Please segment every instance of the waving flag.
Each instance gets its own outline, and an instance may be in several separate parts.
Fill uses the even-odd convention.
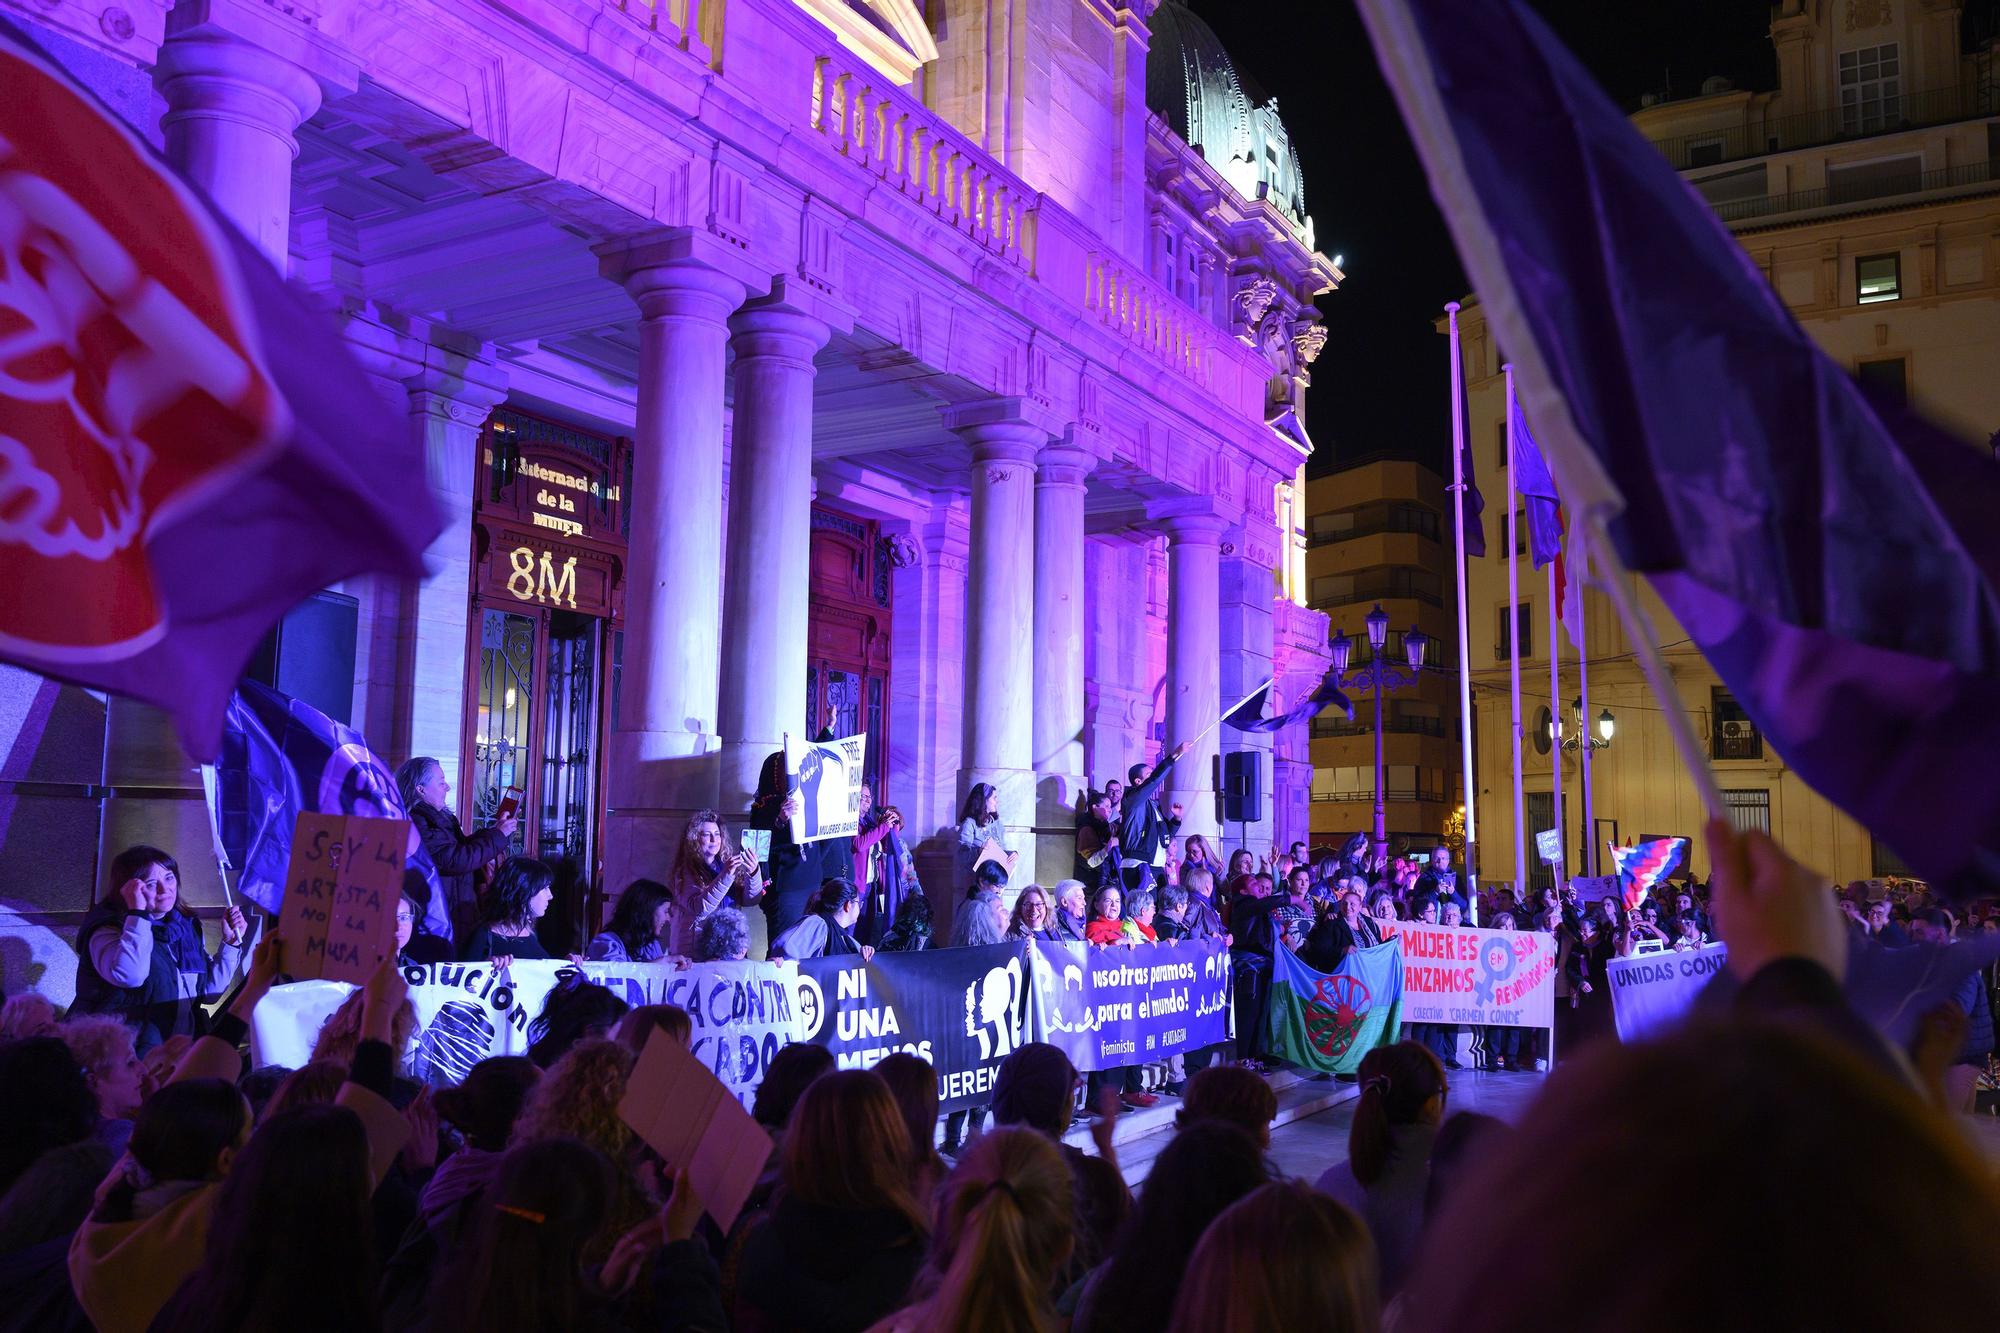
[[[1312,695],[1292,710],[1272,718],[1262,717],[1273,682],[1267,681],[1265,685],[1230,709],[1221,720],[1235,730],[1255,733],[1274,732],[1296,723],[1309,720],[1328,707],[1338,707],[1351,720],[1355,714],[1352,704],[1338,687],[1334,673],[1329,672]]]
[[[1642,841],[1631,847],[1610,846],[1611,853],[1621,895],[1627,910],[1636,909],[1658,884],[1670,877],[1681,865],[1687,853],[1687,838],[1673,837]]]
[[[1511,397],[1508,405],[1516,490],[1522,495],[1532,566],[1538,570],[1561,557],[1564,523],[1557,486],[1516,397]]]
[[[1644,574],[1775,748],[1811,785],[1881,837],[1936,888],[1958,899],[1989,893],[2000,876],[2000,784],[1978,781],[2000,744],[2000,463],[1912,415],[1871,403],[1841,366],[1818,349],[1709,207],[1640,135],[1522,0],[1358,0],[1377,52],[1430,174],[1432,187],[1500,342],[1509,349],[1543,450],[1573,512],[1604,524],[1623,564]]]
[[[1356,1071],[1367,1052],[1399,1039],[1403,968],[1400,939],[1393,939],[1381,945],[1350,950],[1334,974],[1321,973],[1303,964],[1289,948],[1279,947],[1274,953],[1271,996],[1267,1022],[1267,1048],[1277,1058],[1323,1073],[1348,1074]]]
[[[325,318],[288,291],[272,267],[119,121],[7,24],[0,28],[0,330],[0,587],[0,657],[47,675],[144,699],[174,713],[183,745],[199,760],[215,756],[229,693],[259,639],[301,598],[337,580],[374,571],[419,578],[424,550],[440,529],[413,434],[370,385]]]
[[[247,679],[229,702],[216,784],[216,816],[221,840],[239,874],[239,893],[274,916],[282,904],[294,825],[302,812],[400,819],[408,817],[392,772],[373,752],[362,735],[293,697]],[[413,836],[407,867],[422,872],[430,888],[424,931],[448,941],[452,936],[450,912],[429,854]]]

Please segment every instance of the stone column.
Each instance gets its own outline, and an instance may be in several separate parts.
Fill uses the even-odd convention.
[[[1036,882],[1049,884],[1068,876],[1073,863],[1076,808],[1084,786],[1084,659],[1085,503],[1086,479],[1095,460],[1083,449],[1058,445],[1040,450],[1035,482],[1033,602],[1033,761],[1036,778],[1036,840],[1034,873]]]
[[[460,766],[472,573],[471,530],[481,430],[493,407],[506,398],[507,375],[489,362],[449,354],[428,347],[423,369],[406,381],[413,426],[424,453],[428,488],[448,522],[425,555],[432,574],[405,594],[403,624],[407,634],[408,690],[401,713],[407,720],[407,745],[393,747],[409,755],[426,754],[438,759],[456,794],[470,775]]]
[[[321,95],[317,83],[306,71],[256,45],[220,34],[204,33],[172,37],[162,45],[154,81],[169,107],[162,119],[167,159],[200,188],[234,224],[283,271],[287,270],[292,164],[299,149],[293,131],[320,108]]]
[[[972,446],[963,751],[959,795],[981,782],[995,785],[1010,847],[1024,856],[1013,882],[1027,883],[1036,849],[1030,840],[1035,816],[1034,683],[1035,575],[1026,557],[1035,545],[1035,459],[1049,438],[1041,427],[1020,417],[1015,403],[972,404],[947,413],[946,425]]]
[[[1189,741],[1194,743],[1169,774],[1166,801],[1184,805],[1183,834],[1200,833],[1213,840],[1217,832],[1214,772],[1219,743],[1214,725],[1220,710],[1220,656],[1218,639],[1219,543],[1225,520],[1209,514],[1192,514],[1168,519],[1169,575],[1166,747]]]
[[[766,301],[746,306],[729,323],[736,359],[727,556],[722,625],[720,732],[723,736],[719,807],[732,817],[748,809],[761,765],[786,735],[804,741],[811,515],[813,355],[830,337],[827,324],[794,308]]]
[[[615,255],[605,262],[606,273],[621,280],[640,307],[640,347],[632,489],[627,501],[631,535],[625,575],[624,652],[619,713],[611,738],[610,809],[606,840],[606,886],[616,890],[643,874],[657,878],[672,861],[687,813],[715,804],[723,532],[724,399],[729,315],[742,302],[743,286],[712,268],[687,260],[646,263]]]
[[[1275,574],[1270,568],[1245,554],[1239,533],[1232,533],[1219,549],[1219,706],[1231,705],[1272,677],[1274,648],[1272,614]],[[1222,751],[1250,753],[1259,769],[1262,796],[1259,816],[1246,823],[1227,819],[1220,831],[1226,846],[1246,845],[1261,853],[1270,843],[1273,825],[1273,737],[1267,733],[1245,733],[1225,727],[1218,732]],[[1296,701],[1292,694],[1281,694],[1286,707]],[[1275,687],[1271,707],[1276,708],[1281,691]]]

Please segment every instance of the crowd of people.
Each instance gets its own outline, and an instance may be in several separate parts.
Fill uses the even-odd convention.
[[[1712,1229],[1769,1248],[1741,1282],[1704,1283],[1703,1318],[1718,1299],[1761,1321],[1876,1326],[1959,1327],[2000,1307],[1997,1270],[1977,1257],[2000,1215],[1992,1174],[1951,1127],[1993,1043],[1991,968],[1959,999],[1957,1024],[1926,1024],[1923,1049],[1889,1050],[1840,997],[1850,932],[1899,948],[2000,929],[2000,909],[1958,915],[1914,889],[1827,891],[1761,836],[1709,829],[1713,883],[1673,885],[1635,912],[1559,889],[1469,899],[1445,846],[1414,858],[1355,838],[1339,850],[1219,855],[1159,793],[1178,751],[1085,799],[1071,879],[1015,886],[995,794],[976,788],[959,825],[959,875],[942,940],[894,807],[867,808],[857,837],[795,842],[796,798],[770,768],[750,823],[772,833],[767,859],[729,843],[714,812],[695,814],[664,878],[630,884],[581,958],[623,961],[795,958],[1040,940],[1114,949],[1192,937],[1230,944],[1238,1009],[1235,1044],[1174,1057],[1149,1092],[1137,1066],[1080,1073],[1056,1047],[1028,1042],[1004,1060],[986,1106],[940,1115],[937,1071],[910,1052],[847,1070],[821,1045],[784,1046],[769,1063],[751,1109],[776,1146],[742,1216],[719,1227],[678,1162],[659,1161],[618,1113],[639,1052],[656,1030],[687,1043],[690,1017],[669,1005],[633,1008],[607,988],[566,972],[529,1028],[529,1055],[485,1059],[454,1087],[430,1089],[408,1064],[415,1021],[400,966],[450,957],[451,945],[425,934],[427,884],[413,877],[397,916],[396,955],[329,1017],[301,1067],[250,1067],[243,1054],[250,1016],[286,974],[284,943],[232,908],[211,954],[164,849],[128,849],[79,934],[77,1000],[66,1017],[33,993],[7,998],[0,1023],[0,1329],[342,1329],[1035,1330],[1680,1327],[1691,1292],[1672,1274],[1734,1272],[1748,1256],[1693,1248]],[[1322,972],[1384,939],[1389,920],[1452,925],[1475,921],[1558,936],[1564,1064],[1519,1127],[1446,1107],[1462,1048],[1455,1030],[1420,1027],[1362,1059],[1347,1154],[1309,1182],[1286,1179],[1269,1158],[1274,1096],[1259,1009],[1280,947]],[[467,959],[539,959],[551,870],[505,850],[510,830],[460,828],[436,764],[414,759],[402,775]],[[1726,940],[1739,986],[1733,1009],[1642,1047],[1599,1041],[1610,956]],[[1655,1178],[1663,1161],[1689,1189],[1669,1268],[1632,1276],[1620,1247],[1660,1231],[1641,1192],[1604,1186]],[[1173,1135],[1133,1197],[1116,1156],[1120,1114],[1156,1105],[1178,1096]],[[1549,1057],[1538,1029],[1486,1029],[1470,1045],[1485,1069],[1532,1069]],[[1859,1165],[1837,1147],[1850,1117],[1887,1148]],[[1860,1248],[1868,1261],[1829,1279],[1825,1256]],[[1862,1275],[1878,1273],[1915,1297],[1896,1304]],[[1086,1123],[1094,1153],[1065,1140]]]

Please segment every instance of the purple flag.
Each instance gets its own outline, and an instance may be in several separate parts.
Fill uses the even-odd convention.
[[[1870,404],[1844,370],[1813,344],[1710,208],[1636,131],[1528,7],[1517,0],[1361,0],[1361,9],[1460,251],[1502,344],[1509,347],[1548,462],[1574,512],[1604,523],[1624,564],[1645,574],[1760,728],[1804,779],[1885,841],[1936,887],[1957,899],[1990,892],[2000,873],[2000,785],[1977,780],[2000,751],[2000,522],[2000,464],[1915,417]]]
[[[378,396],[322,314],[291,292],[268,262],[123,124],[9,25],[0,26],[0,298],[0,587],[0,657],[54,677],[135,697],[171,710],[183,744],[197,759],[214,759],[230,692],[259,639],[302,597],[341,579],[374,571],[414,579],[441,522],[422,482],[425,464],[405,423]]]
[[[1464,433],[1457,443],[1460,456],[1460,479],[1465,487],[1461,541],[1466,555],[1470,557],[1484,557],[1487,550],[1483,527],[1484,498],[1475,481],[1474,456],[1470,441],[1471,436],[1468,388],[1469,374],[1461,356],[1458,372],[1459,420],[1464,426]]]
[[[1562,556],[1563,522],[1556,485],[1516,398],[1510,397],[1509,406],[1515,488],[1523,498],[1532,566],[1539,569]]]

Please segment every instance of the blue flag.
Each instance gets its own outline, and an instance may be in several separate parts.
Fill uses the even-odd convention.
[[[218,776],[217,810],[223,844],[238,872],[240,893],[268,913],[280,913],[294,825],[302,812],[403,819],[408,817],[392,772],[372,751],[361,734],[296,699],[254,681],[243,680],[228,704]],[[424,932],[451,940],[450,909],[427,851],[414,838],[407,866],[424,874],[430,889]]]
[[[1556,485],[1516,398],[1511,396],[1508,404],[1515,488],[1522,497],[1532,565],[1538,570],[1561,557],[1563,522]]]
[[[1271,718],[1262,717],[1272,685],[1272,681],[1230,710],[1222,719],[1223,723],[1238,731],[1257,733],[1275,732],[1296,723],[1309,720],[1329,707],[1337,707],[1351,720],[1355,714],[1352,704],[1338,686],[1335,674],[1329,671],[1312,695],[1290,711]]]
[[[1430,173],[1431,185],[1500,341],[1509,348],[1546,457],[1574,513],[1604,524],[1625,566],[1642,572],[1766,736],[1807,782],[1873,831],[1936,888],[1957,899],[1989,893],[2000,876],[2000,784],[1977,780],[2000,746],[2000,463],[1913,415],[1874,403],[1807,335],[1706,203],[1635,130],[1528,6],[1518,0],[1359,0],[1379,58]]]

